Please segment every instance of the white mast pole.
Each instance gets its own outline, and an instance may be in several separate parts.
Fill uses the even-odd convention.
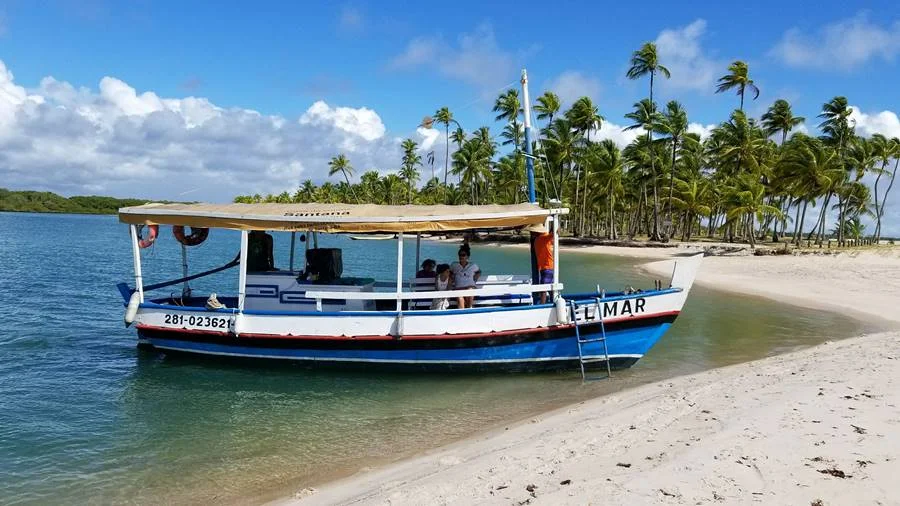
[[[241,230],[240,249],[239,281],[238,304],[238,311],[242,313],[245,305],[246,288],[247,268],[248,244],[248,230]]]
[[[534,165],[531,142],[531,111],[527,73],[523,68],[521,76],[521,83],[523,92],[524,122],[524,135],[526,163],[526,170],[529,202],[534,203],[536,202],[534,175]]]
[[[136,289],[139,295],[140,304],[144,302],[144,296],[141,264],[140,249],[138,242],[137,225],[130,225],[130,232],[132,241],[135,282]]]

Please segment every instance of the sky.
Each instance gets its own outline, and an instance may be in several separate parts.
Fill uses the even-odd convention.
[[[443,132],[417,127],[425,116],[446,105],[467,132],[486,124],[499,133],[491,108],[498,93],[517,85],[522,67],[528,69],[532,97],[552,89],[568,104],[584,94],[593,98],[606,120],[599,135],[625,145],[636,134],[620,130],[632,105],[647,94],[648,82],[625,78],[631,53],[646,41],[656,41],[661,62],[671,70],[671,79],[656,82],[656,101],[680,100],[688,112],[692,131],[704,134],[739,105],[735,94],[714,94],[715,82],[735,59],[746,60],[761,95],[744,108],[758,118],[775,99],[786,98],[807,121],[803,128],[814,134],[821,105],[838,94],[849,98],[858,134],[900,136],[900,2],[710,2],[707,6],[696,2],[456,2],[441,4],[378,2],[208,2],[73,0],[0,0],[0,187],[56,191],[64,195],[93,194],[180,200],[230,201],[233,195],[293,191],[305,178],[321,184],[327,177],[327,161],[337,153],[346,153],[357,173],[372,169],[387,173],[399,166],[401,140],[412,137],[425,153],[434,150],[436,170],[443,166]],[[900,197],[888,210],[900,227]]]

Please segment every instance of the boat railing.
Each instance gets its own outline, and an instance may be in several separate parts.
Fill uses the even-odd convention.
[[[477,288],[439,291],[366,292],[349,292],[308,290],[305,294],[306,298],[315,300],[317,312],[322,310],[322,301],[326,299],[367,300],[414,300],[448,298],[475,296],[492,296],[509,294],[526,288],[528,292],[546,292],[561,291],[565,286],[561,283],[544,284],[494,285]]]

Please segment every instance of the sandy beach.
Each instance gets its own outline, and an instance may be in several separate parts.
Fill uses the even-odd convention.
[[[305,488],[281,504],[493,504],[899,504],[900,484],[895,478],[900,471],[900,332],[887,332],[832,342],[797,352],[634,388],[572,406],[462,441],[409,460],[358,474],[314,490]],[[844,313],[859,318],[881,318],[900,326],[900,250],[889,249],[836,255],[711,257],[705,260],[697,282],[712,287],[771,298],[791,304]],[[662,258],[689,252],[688,248],[615,248],[595,246],[576,249],[647,258]],[[646,270],[662,275],[671,272],[671,259],[644,264]]]

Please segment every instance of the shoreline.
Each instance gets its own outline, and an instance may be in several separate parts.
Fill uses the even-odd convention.
[[[823,420],[840,408],[833,402],[807,404],[796,397],[816,384],[887,398],[893,389],[885,387],[900,381],[891,351],[900,348],[900,332],[887,332],[828,343],[787,354],[632,388],[546,413],[409,458],[328,483],[319,490],[304,490],[276,504],[393,503],[403,504],[465,502],[509,503],[539,499],[553,504],[582,503],[594,497],[615,497],[614,504],[638,501],[663,503],[728,499],[735,501],[765,500],[808,504],[820,497],[828,505],[840,495],[844,500],[870,497],[871,481],[855,485],[850,479],[805,474],[803,479],[822,492],[822,497],[799,496],[793,485],[784,482],[767,496],[746,495],[749,482],[770,474],[774,477],[802,474],[813,461],[786,462],[781,453],[797,443],[787,439],[800,437],[798,421],[771,426],[769,405],[804,405]],[[900,325],[900,316],[893,308],[900,295],[900,249],[809,256],[707,257],[696,282],[712,288],[764,297],[794,305],[839,312],[855,318],[876,318]],[[639,265],[639,269],[655,274],[671,273],[671,257],[685,253],[686,248],[626,248],[619,246],[569,247],[565,250],[646,259],[668,259]],[[828,455],[828,461],[847,474],[864,475],[887,487],[871,499],[896,497],[900,489],[886,478],[890,464],[852,466],[845,456]],[[742,466],[720,472],[711,461],[697,466],[693,455],[698,452],[716,461],[734,437],[742,444]],[[861,360],[851,376],[840,368],[847,365],[846,354],[865,346],[869,352],[884,352],[878,365]],[[734,421],[764,426],[778,435],[779,444],[762,444],[764,432],[748,437],[729,426]],[[608,421],[641,417],[649,410],[662,418],[648,419],[640,438]],[[710,409],[687,409],[677,400],[696,396],[712,399],[717,429],[709,430]],[[869,427],[891,417],[900,420],[898,408],[882,406],[855,426]],[[812,428],[804,421],[802,439],[835,437],[833,426],[821,421]],[[754,382],[760,370],[791,371],[789,379],[803,378],[787,387],[783,374],[770,373],[772,393]],[[716,448],[671,432],[672,425],[685,424],[685,433],[702,433],[718,444]],[[609,451],[644,452],[646,461],[608,462]],[[849,455],[864,438],[855,431],[842,435],[841,451]],[[746,413],[746,403],[766,398],[766,408]],[[623,447],[597,435],[605,431],[627,440]],[[887,447],[886,459],[900,458],[896,438]],[[678,476],[689,475],[691,480],[659,475],[661,466]],[[588,473],[580,469],[586,462],[605,471]],[[787,469],[771,470],[770,456]],[[718,484],[709,491],[710,472]],[[658,489],[647,489],[645,482],[659,483]],[[718,406],[729,404],[731,409],[721,413]],[[841,495],[854,488],[856,495]],[[559,454],[560,447],[573,455]]]

